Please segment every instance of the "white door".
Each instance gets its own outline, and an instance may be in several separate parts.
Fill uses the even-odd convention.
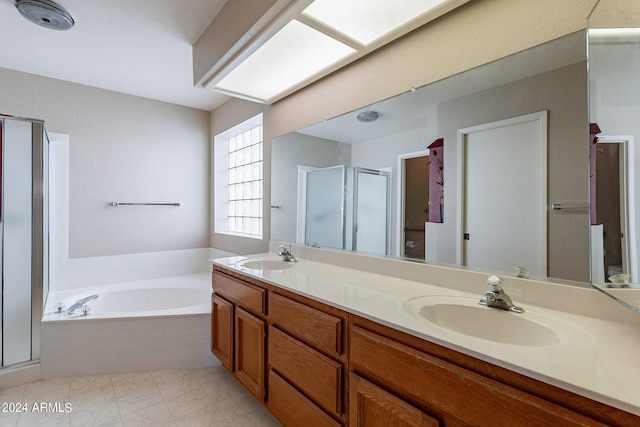
[[[525,267],[533,276],[547,276],[547,263],[546,160],[546,111],[460,130],[458,145],[462,175],[461,184],[461,220],[459,226],[460,248],[459,253],[463,265],[512,273],[514,267]]]

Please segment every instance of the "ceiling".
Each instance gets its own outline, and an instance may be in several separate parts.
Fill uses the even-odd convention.
[[[192,45],[228,0],[57,0],[57,3],[69,11],[76,22],[74,27],[67,31],[49,30],[34,24],[23,18],[14,6],[14,0],[0,0],[0,38],[3,42],[0,48],[0,67],[181,105],[211,111],[230,98],[218,93],[193,86],[192,59]]]

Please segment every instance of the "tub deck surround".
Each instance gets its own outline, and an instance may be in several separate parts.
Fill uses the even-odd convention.
[[[276,260],[281,259],[273,253],[212,259],[212,265],[226,268],[360,316],[428,341],[629,412],[640,416],[640,364],[636,361],[640,350],[640,317],[592,289],[530,280],[505,278],[503,286],[515,303],[526,310],[523,314],[505,312],[503,317],[518,316],[534,321],[536,316],[551,318],[556,325],[566,325],[558,334],[559,342],[552,345],[516,345],[473,337],[434,325],[412,312],[405,303],[411,299],[431,296],[481,299],[486,289],[486,274],[416,263],[304,248],[294,248],[293,252],[299,262],[286,269],[253,269],[242,266],[247,259]],[[353,260],[353,269],[343,265]]]
[[[40,371],[43,378],[88,375],[110,374],[162,369],[182,369],[212,366],[220,363],[211,354],[209,349],[211,297],[210,272],[198,272],[156,278],[118,283],[51,293],[48,300],[42,322]],[[85,317],[79,314],[69,315],[65,311],[75,300],[98,293],[98,298],[87,303],[92,309],[89,315]],[[63,313],[55,313],[55,303],[64,300],[66,307]]]

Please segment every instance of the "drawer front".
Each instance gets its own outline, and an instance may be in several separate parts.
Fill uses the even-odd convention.
[[[274,371],[269,371],[269,387],[268,408],[285,426],[297,426],[332,427],[339,427],[341,424],[332,418],[288,383]]]
[[[342,354],[343,331],[343,323],[341,319],[272,292],[269,296],[269,317],[274,324],[296,337],[316,347],[321,350],[338,356]]]
[[[269,366],[325,410],[339,417],[342,412],[342,386],[343,370],[342,365],[325,356],[308,346],[302,343],[273,327],[269,327],[269,341],[268,357]]]
[[[444,361],[392,340],[353,325],[350,340],[351,369],[364,376],[373,378],[395,390],[402,390],[405,395],[417,401],[436,417],[453,423],[493,425],[543,425],[584,426],[603,425],[582,415],[529,394]]]
[[[265,314],[265,300],[266,290],[234,279],[220,273],[214,271],[213,276],[213,290],[217,293],[226,297],[234,302],[238,305],[255,314]]]
[[[407,427],[437,427],[441,425],[439,421],[383,389],[351,372],[350,380],[350,413],[349,426],[354,427],[384,427],[388,426]]]

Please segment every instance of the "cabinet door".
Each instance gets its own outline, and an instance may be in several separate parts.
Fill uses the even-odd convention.
[[[265,322],[242,309],[236,306],[235,319],[235,377],[257,398],[262,402],[264,400],[265,378]]]
[[[433,427],[440,427],[440,422],[416,408],[381,388],[360,377],[356,373],[351,373],[350,394],[350,427],[383,427],[387,426],[404,427],[416,427],[420,426]]]
[[[211,351],[229,371],[233,372],[233,339],[234,313],[233,304],[216,295],[212,295],[212,302],[211,331]]]

